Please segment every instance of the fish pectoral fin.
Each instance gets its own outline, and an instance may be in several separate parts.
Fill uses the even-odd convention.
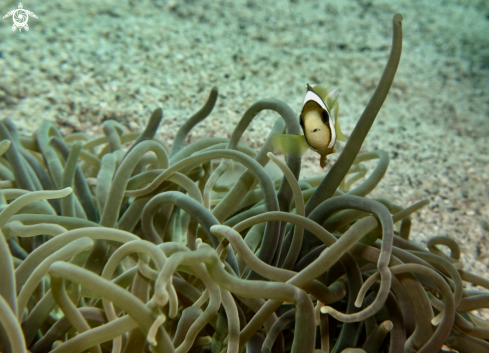
[[[346,141],[346,139],[344,135],[341,130],[340,125],[338,121],[338,111],[339,107],[338,104],[336,104],[334,109],[335,119],[335,126],[334,126],[336,134],[336,139],[339,141]]]
[[[338,141],[342,141],[345,142],[347,140],[346,138],[343,134],[339,126],[338,122],[335,123],[336,138]]]
[[[281,134],[277,134],[272,137],[272,143],[274,150],[283,154],[289,157],[301,157],[307,150],[309,148],[307,144],[303,135]]]

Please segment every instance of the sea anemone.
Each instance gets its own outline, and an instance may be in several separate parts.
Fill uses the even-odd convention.
[[[489,289],[488,280],[463,271],[458,244],[446,237],[431,238],[427,250],[409,240],[412,213],[429,203],[426,199],[405,208],[383,199],[367,198],[388,169],[389,158],[385,151],[358,153],[388,93],[400,59],[402,42],[401,14],[393,17],[393,43],[390,56],[377,88],[332,168],[325,175],[299,180],[301,158],[291,157],[284,161],[274,155],[271,140],[275,134],[300,132],[298,117],[286,103],[272,99],[259,101],[248,108],[229,138],[206,138],[183,146],[191,129],[209,115],[219,94],[213,88],[206,104],[179,129],[171,148],[154,136],[164,114],[159,108],[153,112],[144,131],[125,133],[123,125],[111,120],[103,122],[104,135],[96,138],[80,132],[63,137],[55,125],[46,120],[32,136],[20,136],[13,122],[7,118],[0,122],[0,225],[2,232],[0,243],[0,351],[5,352],[144,352],[315,352],[439,352],[444,345],[466,353],[489,351],[489,324],[470,312],[488,306],[489,295],[463,289],[463,280]],[[273,110],[280,115],[258,153],[239,141],[254,117],[262,110]],[[271,160],[283,172],[283,178],[274,181],[264,167]],[[367,177],[366,160],[377,160],[377,164]],[[239,165],[245,169],[239,177],[225,179],[226,175],[240,170]],[[437,245],[449,246],[451,253],[447,256]]]

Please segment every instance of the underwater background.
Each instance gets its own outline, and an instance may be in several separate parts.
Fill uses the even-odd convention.
[[[396,11],[403,14],[403,53],[394,83],[362,150],[385,149],[391,158],[387,174],[374,193],[399,204],[408,204],[429,197],[431,204],[413,217],[413,240],[424,242],[429,236],[446,235],[461,243],[465,265],[483,275],[489,263],[489,141],[489,3],[485,1],[366,1],[293,1],[283,0],[175,1],[91,1],[24,1],[24,8],[35,13],[39,18],[29,18],[30,31],[11,31],[12,18],[0,21],[0,118],[11,117],[23,133],[32,133],[44,119],[55,122],[64,134],[80,131],[96,133],[104,120],[115,119],[132,131],[142,130],[153,108],[163,107],[164,119],[158,135],[170,144],[177,130],[189,116],[203,104],[211,87],[219,87],[219,97],[212,115],[191,132],[189,141],[211,136],[228,137],[240,117],[253,102],[265,98],[276,98],[285,101],[299,114],[306,83],[323,84],[340,90],[340,122],[347,138],[377,84],[391,46],[391,18]],[[268,134],[275,118],[272,113],[262,113],[245,134],[244,141],[255,147],[260,146]],[[304,155],[302,177],[320,174],[319,156],[310,150]],[[2,14],[16,8],[18,1],[1,1],[0,8]],[[336,160],[337,154],[329,157],[329,162]]]
[[[387,174],[373,194],[404,206],[428,197],[432,203],[413,216],[412,239],[422,243],[432,236],[445,235],[461,244],[465,269],[489,278],[489,187],[489,3],[483,0],[375,1],[228,0],[160,1],[55,1],[23,1],[24,8],[34,12],[39,18],[29,18],[29,31],[12,31],[12,18],[2,19],[0,26],[0,118],[11,118],[23,134],[31,134],[43,120],[55,121],[64,135],[73,132],[101,133],[101,122],[114,118],[132,131],[143,129],[152,111],[161,106],[165,116],[157,135],[170,145],[178,129],[191,114],[201,107],[213,85],[219,88],[219,97],[212,115],[191,132],[188,142],[204,137],[228,137],[245,110],[254,102],[264,98],[275,98],[285,101],[299,114],[306,83],[323,84],[340,90],[340,122],[347,139],[378,82],[391,48],[391,16],[398,11],[403,15],[403,51],[399,68],[392,87],[362,150],[384,149],[391,159]],[[253,148],[262,145],[277,115],[263,112],[242,138]],[[318,175],[328,170],[339,154],[330,156],[325,171],[319,167],[319,156],[309,150],[304,156],[301,177]],[[1,16],[18,6],[18,1],[0,1]]]

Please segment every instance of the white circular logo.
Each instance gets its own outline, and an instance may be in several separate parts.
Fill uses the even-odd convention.
[[[14,24],[18,27],[23,27],[27,24],[28,20],[28,15],[25,9],[16,9],[13,15],[13,20]]]
[[[4,16],[3,17],[4,19],[8,17],[12,16],[13,20],[13,24],[12,29],[14,31],[18,28],[20,32],[23,27],[27,32],[29,30],[28,21],[29,16],[31,16],[35,18],[38,18],[33,12],[23,9],[23,5],[19,2],[18,8],[9,12]]]

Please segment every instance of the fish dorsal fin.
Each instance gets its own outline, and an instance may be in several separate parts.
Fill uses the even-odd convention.
[[[318,95],[326,102],[329,92],[328,88],[324,85],[313,85],[315,86],[311,86],[313,91]]]
[[[328,108],[321,97],[315,92],[309,84],[306,85],[308,89],[305,96],[303,101],[302,108],[304,109],[305,104],[310,101],[314,101],[315,102],[323,109],[327,110],[329,114],[329,112]]]
[[[317,94],[324,102],[330,111],[334,108],[337,103],[337,101],[339,94],[339,90],[335,89],[331,91],[324,85],[314,85],[312,86],[308,84],[307,85],[308,90],[311,90]]]
[[[339,90],[337,89],[335,89],[328,93],[328,94],[324,100],[329,109],[332,110],[337,106],[338,102]]]
[[[303,135],[283,134],[277,134],[272,137],[272,144],[275,150],[276,151],[282,153],[288,157],[300,157],[306,152],[309,147],[307,144]]]

